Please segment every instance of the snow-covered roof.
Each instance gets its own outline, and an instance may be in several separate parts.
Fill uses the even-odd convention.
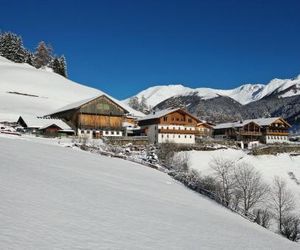
[[[21,116],[20,116],[26,124],[28,128],[36,128],[41,129],[46,128],[54,124],[63,130],[72,130],[72,128],[67,124],[63,121],[59,119],[45,118],[36,117],[36,116],[23,115]]]
[[[150,114],[143,117],[137,120],[141,121],[144,120],[156,119],[164,116],[170,113],[174,112],[178,110],[180,110],[180,108],[176,108],[174,109],[168,109],[157,111],[155,111]]]
[[[79,107],[96,99],[102,96],[104,96],[111,100],[111,101],[115,103],[127,112],[130,112],[127,110],[122,106],[111,98],[106,95],[103,94],[89,98],[76,102],[72,103],[61,108],[47,115],[50,115],[65,111],[79,108]]]
[[[267,126],[271,124],[277,120],[279,119],[283,119],[280,117],[271,117],[269,118],[265,118],[249,119],[241,121],[228,123],[224,123],[218,124],[215,126],[214,125],[214,129],[235,128],[242,127],[252,122],[255,123],[260,126]]]

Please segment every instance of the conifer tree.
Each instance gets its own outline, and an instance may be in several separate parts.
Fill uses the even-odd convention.
[[[23,42],[21,36],[19,36],[11,32],[6,32],[1,34],[0,35],[0,56],[2,56],[14,62],[19,63],[23,63],[25,62],[26,52],[25,47],[24,49]]]
[[[62,55],[59,59],[58,57],[60,67],[58,68],[60,69],[58,73],[59,74],[65,77],[67,77],[67,65],[66,60],[64,55]]]

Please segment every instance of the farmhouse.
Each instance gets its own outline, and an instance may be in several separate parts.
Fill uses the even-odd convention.
[[[105,95],[101,95],[96,97],[80,101],[66,106],[48,115],[51,117],[63,119],[75,129],[78,136],[84,135],[90,138],[99,138],[103,136],[123,136],[123,131],[122,124],[124,120],[125,115],[128,111],[111,99]]]
[[[141,128],[143,133],[147,135],[151,143],[164,143],[168,142],[177,143],[195,143],[195,137],[199,132],[196,128],[197,124],[200,123],[200,120],[179,107],[175,109],[168,109],[154,112],[138,120],[138,123]]]
[[[195,134],[200,138],[202,138],[211,137],[213,133],[213,124],[212,124],[205,122],[201,121],[203,122],[198,123],[196,126],[196,131],[199,133]]]
[[[289,133],[288,131],[291,125],[286,122],[283,118],[279,117],[274,117],[270,118],[266,118],[252,119],[230,123],[226,123],[218,124],[214,127],[214,136],[217,138],[224,138],[247,142],[255,141],[259,141],[262,143],[288,143],[288,137]]]
[[[17,123],[21,126],[26,130],[26,132],[38,134],[50,135],[54,136],[55,135],[61,134],[72,135],[74,134],[74,130],[67,124],[61,120],[59,119],[55,119],[38,117],[26,115],[21,115],[18,120]]]

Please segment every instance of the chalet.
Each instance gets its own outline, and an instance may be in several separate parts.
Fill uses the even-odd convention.
[[[155,111],[148,115],[138,120],[139,125],[144,132],[143,133],[147,135],[151,143],[164,143],[168,142],[177,143],[185,143],[190,144],[195,143],[195,137],[198,132],[196,130],[196,126],[201,121],[184,110],[180,108],[175,109],[168,109],[159,111]]]
[[[17,123],[24,128],[26,132],[38,134],[51,135],[65,134],[66,135],[72,135],[74,134],[74,130],[67,124],[61,120],[59,119],[55,119],[38,117],[26,115],[21,115],[18,120]]]
[[[197,136],[201,138],[211,137],[213,133],[213,127],[214,125],[203,121],[199,123],[196,126]]]
[[[253,141],[257,141],[268,144],[271,143],[289,143],[288,137],[289,133],[288,131],[291,126],[281,117],[273,117],[271,118],[266,118],[252,119],[230,123],[226,123],[218,124],[214,127],[214,137],[224,138],[247,142]]]
[[[84,135],[91,138],[98,138],[104,136],[122,136],[124,131],[123,130],[122,125],[125,115],[128,111],[106,95],[102,95],[95,97],[80,101],[66,106],[48,115],[51,117],[63,119],[65,121],[76,130],[76,133],[79,137]]]

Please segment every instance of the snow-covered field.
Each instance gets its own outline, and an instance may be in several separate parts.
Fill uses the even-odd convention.
[[[291,179],[288,173],[292,172],[300,183],[300,156],[290,156],[289,154],[267,155],[262,155],[258,156],[248,155],[245,151],[232,149],[221,149],[214,151],[191,151],[187,152],[189,160],[189,166],[200,171],[204,175],[209,175],[214,173],[210,166],[210,162],[215,158],[219,158],[230,159],[230,160],[246,162],[252,165],[262,174],[263,178],[267,183],[272,184],[274,176],[279,176],[286,180],[288,188],[293,191],[299,209],[300,207],[300,186],[295,181]]]
[[[71,103],[104,94],[101,90],[88,87],[69,80],[57,74],[41,69],[37,69],[26,64],[18,64],[10,61],[0,56],[0,121],[15,121],[20,115],[25,114],[41,116],[48,114],[58,109]],[[125,104],[113,99],[130,112],[138,115],[142,115],[141,113],[133,110]]]
[[[255,224],[250,222],[207,199],[187,189],[164,173],[119,159],[114,159],[86,152],[49,144],[32,141],[18,137],[0,135],[0,222],[0,249],[232,249],[299,249],[299,245],[291,242]]]

